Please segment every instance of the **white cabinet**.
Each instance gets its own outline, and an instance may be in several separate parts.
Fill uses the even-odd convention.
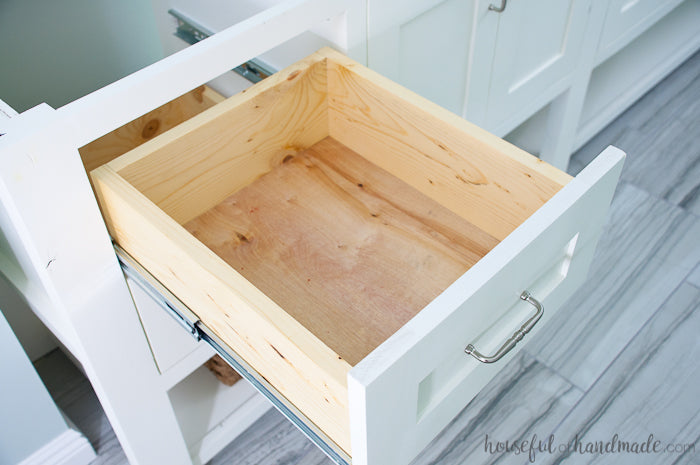
[[[466,92],[466,84],[470,66],[470,47],[473,41],[476,2],[472,0],[370,0],[368,7],[368,66],[395,81],[411,89],[457,114],[462,113]],[[495,15],[490,15],[494,21]]]
[[[583,40],[587,14],[590,0],[544,0],[536,2],[513,0],[503,3],[504,9],[499,13],[500,4],[475,0],[415,0],[408,2],[397,0],[369,0],[368,66],[452,111],[502,136],[525,119],[546,101],[565,89],[574,70]]]
[[[484,127],[502,135],[513,129],[548,101],[555,97],[569,86],[582,48],[590,0],[539,0],[535,2],[524,0],[510,0],[502,13],[497,14],[499,21],[493,49],[493,62],[490,75]],[[467,106],[467,119],[471,115]],[[486,43],[474,45],[487,47]]]
[[[533,153],[564,170],[571,153],[700,46],[700,29],[691,25],[700,22],[693,0],[600,0],[410,0],[368,0],[368,25],[367,56],[370,67],[451,111]],[[646,57],[645,48],[654,58]]]
[[[646,29],[682,2],[682,0],[610,0],[596,56],[596,64],[600,63],[618,51]]]

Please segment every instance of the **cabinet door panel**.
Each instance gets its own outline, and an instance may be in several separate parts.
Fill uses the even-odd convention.
[[[534,110],[563,90],[575,67],[577,56],[583,43],[587,12],[591,0],[541,0],[535,3],[522,0],[510,0],[500,18],[497,35],[486,123],[487,129],[500,133],[511,130]]]
[[[475,2],[471,0],[431,0],[413,1],[391,0],[373,0],[369,4],[368,66],[457,114],[462,114],[468,73],[469,53],[474,21]]]

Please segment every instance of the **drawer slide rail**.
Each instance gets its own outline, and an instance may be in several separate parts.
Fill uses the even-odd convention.
[[[189,44],[192,45],[213,35],[214,32],[203,26],[173,8],[167,12],[177,20],[177,28],[174,35]],[[254,58],[232,69],[236,73],[251,82],[256,83],[278,71],[255,57]]]
[[[249,382],[306,436],[332,460],[339,465],[351,465],[351,458],[290,402],[251,367],[194,314],[190,309],[168,290],[141,265],[125,251],[115,244],[114,247],[124,274],[135,282],[148,294],[181,326],[198,341],[203,341],[208,344],[231,366],[245,379]]]

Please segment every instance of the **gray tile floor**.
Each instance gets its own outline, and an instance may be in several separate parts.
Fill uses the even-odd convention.
[[[546,444],[551,434],[554,450],[572,443],[575,449],[535,452],[534,463],[700,464],[700,281],[700,56],[698,52],[574,155],[569,172],[575,174],[608,144],[616,145],[629,153],[588,281],[531,343],[526,346],[415,461],[414,465],[455,464],[531,463],[528,453],[486,451],[489,442],[495,450],[498,441],[531,440],[535,435]],[[87,381],[57,351],[37,362],[37,368],[60,406],[86,434],[100,454],[95,464],[122,464],[127,462]],[[273,409],[211,461],[211,465],[330,464],[329,460]],[[586,448],[612,440],[615,435],[630,446],[657,442],[677,448],[665,453],[625,452],[599,454],[586,452]]]

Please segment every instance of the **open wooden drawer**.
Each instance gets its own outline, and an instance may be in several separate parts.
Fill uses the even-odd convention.
[[[469,343],[486,354],[495,352],[535,314],[535,302],[519,298],[526,289],[544,306],[544,315],[525,339],[534,334],[584,279],[625,155],[610,147],[575,179],[331,50],[324,49],[90,173],[112,238],[197,315],[208,328],[312,423],[347,461],[380,465],[407,463],[458,413],[521,346],[517,346],[496,363],[483,363],[464,352]]]

